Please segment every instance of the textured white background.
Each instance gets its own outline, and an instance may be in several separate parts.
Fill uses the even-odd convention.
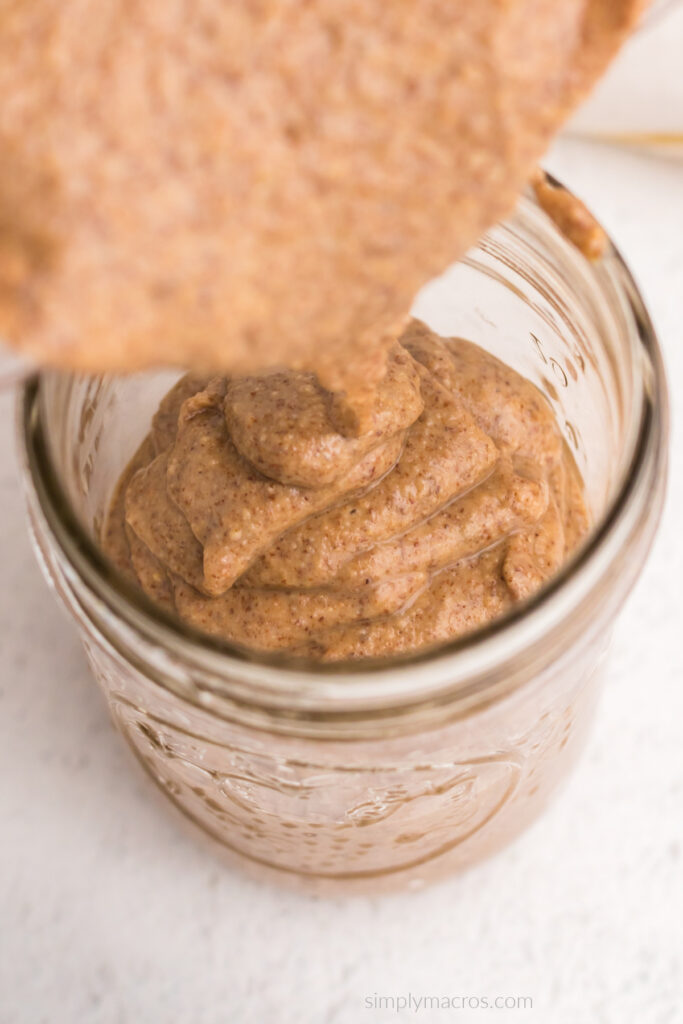
[[[165,810],[113,731],[72,629],[46,589],[29,550],[13,457],[11,404],[5,396],[0,403],[0,1024],[320,1024],[384,1024],[397,1020],[566,1024],[669,1024],[683,1019],[683,457],[683,165],[581,142],[562,141],[547,164],[589,202],[617,241],[641,285],[665,348],[674,402],[672,471],[667,510],[652,557],[618,624],[601,712],[583,763],[555,805],[535,827],[497,858],[426,892],[389,897],[330,901],[257,885],[225,867]],[[364,1008],[366,995],[530,995],[533,1011],[396,1013]]]

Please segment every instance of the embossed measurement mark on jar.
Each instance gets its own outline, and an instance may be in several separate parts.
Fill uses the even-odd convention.
[[[498,325],[487,315],[485,314],[483,310],[478,307],[475,307],[474,311],[480,320],[482,322],[495,329],[498,329]]]
[[[563,387],[568,386],[570,377],[576,383],[579,378],[579,373],[585,373],[586,362],[579,343],[570,344],[573,359],[565,355],[562,362],[547,355],[544,349],[544,343],[531,331],[530,337],[535,350],[545,364],[551,366],[555,374]]]
[[[570,379],[575,382],[578,380],[578,372],[573,362],[567,357],[565,361],[565,366],[556,358],[546,353],[543,342],[531,331],[530,338],[535,351],[545,366],[550,368],[560,388],[565,389],[569,387]],[[583,442],[578,429],[572,421],[564,419],[563,428],[567,439],[573,448],[578,452],[584,453]],[[547,395],[551,401],[561,404],[555,385],[543,375],[542,379]],[[582,374],[585,369],[585,363],[578,349],[575,354]]]
[[[559,384],[563,388],[568,387],[568,374],[558,360],[553,357],[546,354],[543,347],[543,344],[537,336],[530,332],[530,336],[535,348],[544,364],[550,367]]]

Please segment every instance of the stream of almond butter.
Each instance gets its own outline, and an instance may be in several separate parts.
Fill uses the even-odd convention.
[[[105,550],[153,597],[202,629],[240,644],[334,659],[406,652],[459,635],[498,616],[513,602],[528,597],[559,568],[589,527],[582,485],[547,402],[531,384],[467,340],[438,338],[408,314],[418,288],[465,252],[485,228],[508,212],[553,134],[599,76],[640,14],[641,0],[247,0],[7,0],[0,19],[0,336],[40,364],[95,372],[174,364],[192,371],[164,399],[144,442],[117,488],[104,538]]]

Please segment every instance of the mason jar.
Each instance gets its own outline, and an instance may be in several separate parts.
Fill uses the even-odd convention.
[[[564,237],[528,194],[508,221],[488,231],[476,248],[418,295],[414,312],[439,334],[462,336],[481,345],[535,383],[547,397],[583,476],[594,527],[579,552],[535,598],[477,632],[409,657],[326,665],[253,654],[194,631],[154,605],[115,572],[97,542],[115,483],[146,431],[159,400],[179,374],[170,372],[89,377],[43,372],[26,382],[19,396],[18,423],[27,504],[35,548],[46,577],[72,617],[115,724],[168,800],[243,862],[280,877],[345,888],[417,885],[478,860],[508,842],[538,815],[576,760],[596,705],[602,664],[615,616],[641,569],[660,514],[666,478],[667,400],[662,360],[653,328],[631,275],[611,243],[601,259],[591,264]]]

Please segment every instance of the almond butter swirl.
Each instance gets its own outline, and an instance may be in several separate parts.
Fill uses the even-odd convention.
[[[413,651],[459,635],[484,624],[535,592],[564,562],[589,527],[580,478],[547,401],[531,383],[469,341],[439,338],[419,321],[412,321],[389,355],[388,372],[376,395],[369,431],[348,438],[337,428],[335,402],[310,373],[285,369],[244,378],[184,376],[162,401],[149,433],[118,485],[103,538],[106,552],[153,598],[199,629],[252,649],[278,650],[330,660]]]

